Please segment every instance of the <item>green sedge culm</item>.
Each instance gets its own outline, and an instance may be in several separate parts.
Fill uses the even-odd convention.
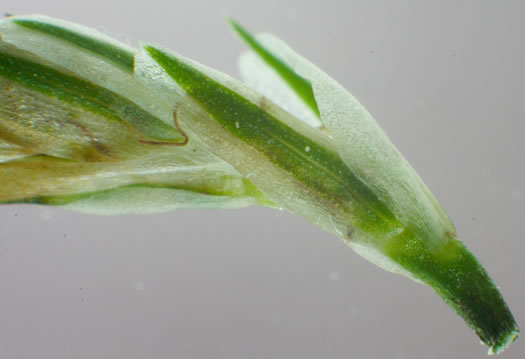
[[[339,237],[362,256],[383,268],[428,285],[469,325],[489,348],[489,353],[499,353],[518,337],[519,329],[499,291],[479,262],[457,238],[455,228],[444,210],[414,170],[394,146],[366,109],[338,83],[275,37],[267,34],[254,36],[230,19],[233,29],[251,49],[240,57],[240,70],[247,84],[156,45],[145,44],[135,49],[85,27],[42,16],[17,16],[0,20],[0,204],[31,203],[58,206],[96,214],[152,213],[184,208],[235,208],[256,205],[285,209]]]

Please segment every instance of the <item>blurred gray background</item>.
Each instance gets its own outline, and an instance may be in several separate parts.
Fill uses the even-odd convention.
[[[0,358],[361,358],[484,358],[486,351],[472,331],[428,288],[379,269],[352,252],[342,241],[287,213],[261,208],[216,211],[192,210],[146,216],[94,217],[51,208],[31,206],[0,206]],[[133,45],[139,40],[160,43],[198,61],[237,77],[236,60],[244,45],[234,37],[224,22],[224,14],[232,15],[253,31],[271,31],[332,75],[364,103],[426,182],[455,222],[460,237],[478,257],[500,287],[519,324],[525,328],[524,240],[525,204],[525,171],[524,167],[525,95],[524,3],[520,1],[213,1],[121,1],[5,0],[0,10],[15,14],[41,13],[94,27]],[[508,359],[525,357],[525,339],[520,340],[501,355]]]

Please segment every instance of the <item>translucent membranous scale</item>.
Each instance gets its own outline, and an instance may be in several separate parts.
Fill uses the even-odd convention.
[[[268,202],[262,193],[227,163],[208,151],[195,139],[183,146],[185,137],[174,124],[174,108],[157,102],[154,94],[133,77],[133,61],[136,51],[92,30],[42,16],[8,18],[0,22],[0,145],[0,203],[33,203],[59,205],[88,212],[109,214],[162,212],[179,208],[239,207]]]
[[[383,268],[431,286],[472,328],[494,354],[501,351],[517,338],[519,329],[497,288],[478,261],[457,238],[455,227],[440,204],[365,108],[339,84],[276,38],[269,35],[254,36],[232,21],[233,27],[252,49],[240,59],[241,72],[249,84],[261,93],[230,77],[156,45],[144,45],[137,50],[86,28],[41,16],[11,17],[0,22],[0,160],[0,203],[35,203],[61,206],[101,214],[158,212],[182,208],[241,207],[255,204],[285,209],[340,237],[361,255]]]

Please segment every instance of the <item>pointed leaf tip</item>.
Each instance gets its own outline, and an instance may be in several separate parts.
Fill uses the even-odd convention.
[[[310,81],[300,75],[284,62],[282,58],[271,52],[266,48],[248,31],[232,18],[228,17],[227,20],[235,32],[245,41],[247,45],[265,61],[285,82],[297,95],[314,113],[320,119],[320,114]]]

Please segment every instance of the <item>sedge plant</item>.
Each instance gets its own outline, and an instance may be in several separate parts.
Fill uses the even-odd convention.
[[[254,36],[234,21],[229,22],[251,50],[240,58],[241,73],[251,87],[228,76],[157,45],[146,44],[133,48],[85,27],[42,16],[17,16],[0,20],[0,204],[25,203],[57,206],[95,214],[152,213],[185,208],[234,208],[259,205],[287,210],[342,239],[359,254],[383,268],[430,286],[476,333],[489,348],[489,353],[499,353],[519,336],[518,326],[496,286],[475,257],[457,237],[455,227],[437,200],[366,109],[341,85],[278,39],[268,34]]]

